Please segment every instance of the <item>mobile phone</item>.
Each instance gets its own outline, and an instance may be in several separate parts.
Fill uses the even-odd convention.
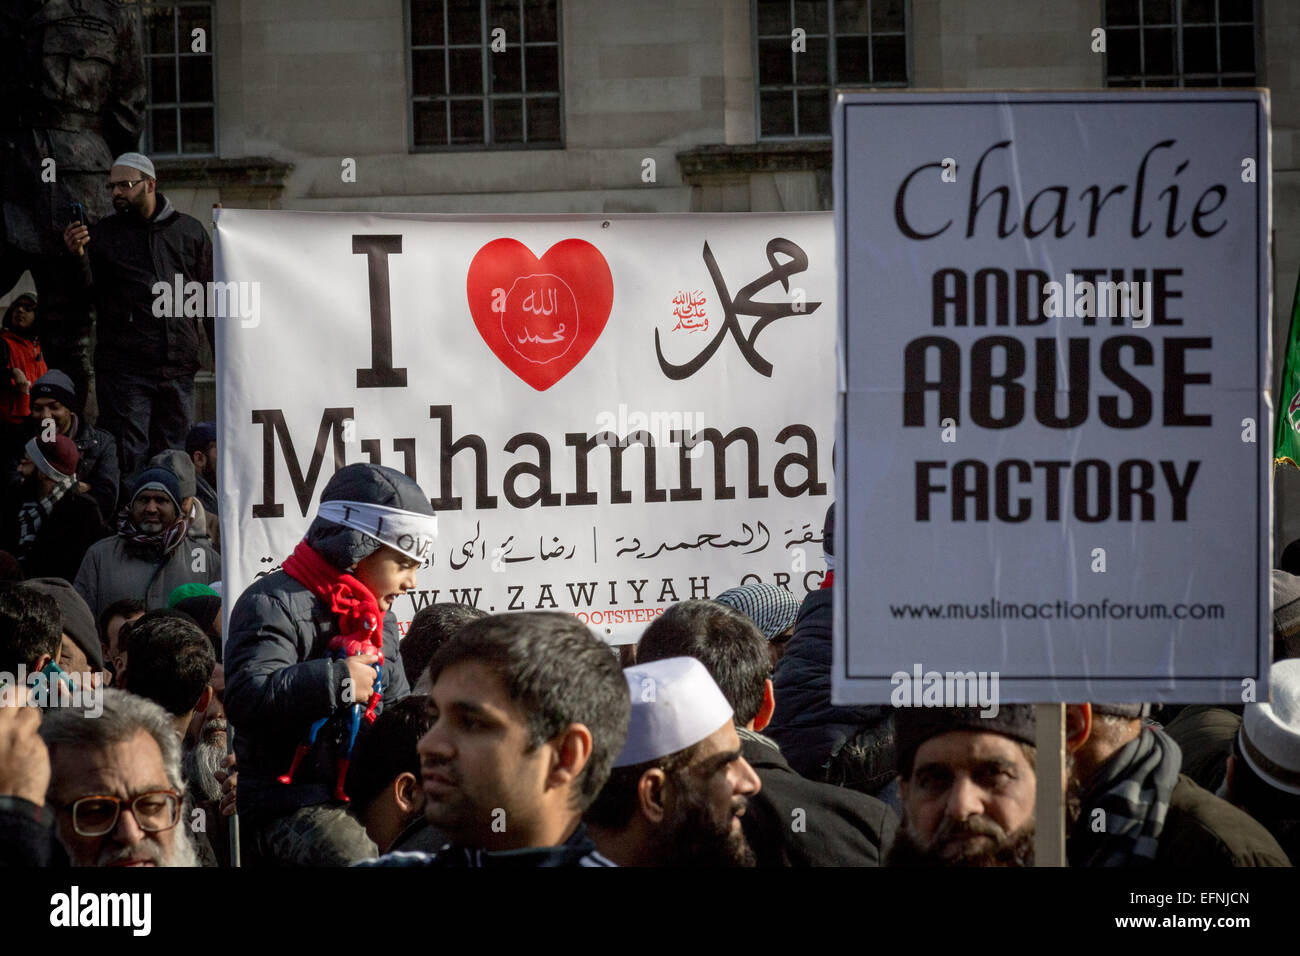
[[[82,203],[75,201],[70,204],[71,222],[79,222],[84,224],[86,221],[86,215],[84,207]]]
[[[40,672],[46,676],[52,686],[54,682],[60,681],[66,684],[70,692],[76,692],[76,685],[69,674],[60,667],[55,660],[51,659],[47,664]]]

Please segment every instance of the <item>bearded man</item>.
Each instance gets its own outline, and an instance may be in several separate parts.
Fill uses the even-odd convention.
[[[991,716],[983,717],[979,708],[897,708],[894,714],[903,815],[901,825],[885,864],[891,866],[1033,866],[1035,793],[1035,714],[1033,705],[1003,705]]]
[[[198,510],[193,507],[183,514],[177,475],[163,467],[151,467],[142,472],[134,482],[130,503],[118,519],[116,536],[102,540],[89,548],[73,583],[97,616],[112,603],[128,597],[143,600],[150,609],[165,608],[170,593],[180,585],[193,582],[208,584],[220,579],[220,559],[214,549],[187,536]]]
[[[754,857],[740,823],[749,798],[761,790],[759,777],[743,756],[731,706],[702,663],[691,657],[672,657],[624,669],[632,702],[627,741],[607,782],[584,818],[600,853],[620,866],[754,866]]]

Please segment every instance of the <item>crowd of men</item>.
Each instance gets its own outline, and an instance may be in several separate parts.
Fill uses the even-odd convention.
[[[160,535],[175,528],[187,554],[208,554],[193,525],[174,524],[195,495],[194,479],[177,477],[173,458],[146,466],[132,484],[120,533],[90,546],[72,583],[57,574],[0,582],[0,674],[19,675],[0,694],[0,860],[21,865],[308,866],[1032,866],[1036,793],[1035,707],[1003,704],[989,717],[976,708],[845,708],[831,704],[829,606],[834,573],[801,601],[781,587],[758,584],[673,604],[644,630],[635,646],[611,647],[571,615],[555,612],[494,614],[453,603],[421,608],[400,640],[393,603],[411,588],[435,527],[429,499],[409,476],[382,466],[355,463],[334,473],[305,537],[281,566],[236,596],[223,634],[220,595],[202,576],[173,565]],[[1275,643],[1271,700],[1228,708],[1080,702],[1066,708],[1068,860],[1071,867],[1289,866],[1300,845],[1300,576],[1274,571]],[[60,462],[57,439],[41,457]],[[829,515],[824,546],[833,560]]]

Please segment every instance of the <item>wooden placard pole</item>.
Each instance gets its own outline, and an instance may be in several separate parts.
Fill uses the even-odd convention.
[[[1063,703],[1036,704],[1036,791],[1035,824],[1035,867],[1066,867],[1065,844],[1065,806],[1063,785],[1065,777],[1065,708]]]

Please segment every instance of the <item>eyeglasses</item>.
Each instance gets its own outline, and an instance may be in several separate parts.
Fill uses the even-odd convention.
[[[110,795],[92,795],[80,798],[64,808],[72,811],[74,829],[77,834],[90,837],[106,835],[114,830],[118,822],[123,804],[127,805],[141,829],[147,832],[159,832],[169,830],[176,826],[180,820],[181,801],[179,793],[172,790],[158,790],[140,794],[127,800]]]
[[[106,187],[110,193],[114,192],[121,188],[129,191],[145,180],[138,179],[133,181],[129,180],[123,181],[109,182]]]

